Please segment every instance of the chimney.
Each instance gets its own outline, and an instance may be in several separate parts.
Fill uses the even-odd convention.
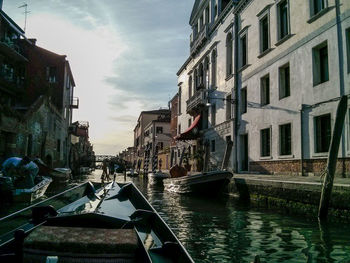
[[[3,4],[3,0],[0,0],[0,10],[2,10]]]
[[[36,44],[37,39],[31,38],[27,40],[29,40],[33,45],[37,45]],[[0,0],[1,1],[3,0]]]

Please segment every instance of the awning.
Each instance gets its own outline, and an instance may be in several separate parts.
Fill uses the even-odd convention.
[[[199,132],[198,126],[200,119],[201,115],[197,115],[190,127],[185,131],[179,135],[173,138],[176,140],[192,140],[197,138],[198,136],[198,130]]]

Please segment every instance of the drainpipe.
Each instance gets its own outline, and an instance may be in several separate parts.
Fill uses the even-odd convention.
[[[341,18],[340,5],[339,0],[335,0],[336,12],[337,33],[338,47],[339,72],[340,96],[341,96],[345,95],[344,86],[345,81],[344,78],[344,61],[343,38],[342,31]],[[341,140],[341,146],[342,156],[340,157],[344,158],[345,156],[345,132],[344,134],[345,129],[343,129]],[[344,168],[343,171],[343,176],[345,176],[344,172]]]
[[[239,118],[239,95],[238,64],[238,58],[239,54],[238,47],[238,14],[234,12],[234,84],[235,100],[235,104],[234,112],[235,110],[234,127],[234,151],[235,155],[234,160],[234,172],[237,173],[239,172],[238,165],[238,140]]]
[[[303,132],[304,128],[303,121],[303,112],[305,108],[304,106],[306,105],[302,104],[301,106],[300,115],[300,129],[301,147],[301,167],[300,165],[301,174],[302,176],[306,175],[304,173],[304,139]]]

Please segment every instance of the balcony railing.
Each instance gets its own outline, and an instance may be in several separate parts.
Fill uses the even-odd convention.
[[[209,24],[205,24],[207,25],[204,25],[200,32],[196,34],[193,36],[193,40],[190,44],[190,50],[191,54],[193,54],[197,52],[202,46],[208,38],[209,36]]]
[[[187,100],[187,113],[191,114],[192,115],[196,114],[200,109],[206,105],[207,101],[207,90],[205,89],[199,89],[201,90],[197,90],[194,95]]]
[[[73,109],[78,109],[79,107],[79,99],[78,97],[74,97],[71,99],[71,103],[70,107]]]

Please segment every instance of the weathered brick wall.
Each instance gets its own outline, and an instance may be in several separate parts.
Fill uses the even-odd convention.
[[[268,161],[250,162],[249,167],[249,171],[254,173],[269,174],[276,174],[297,175],[301,175],[301,160],[279,160],[277,161]],[[327,165],[327,161],[326,157],[321,159],[309,159],[305,160],[303,165],[305,174],[315,175],[319,175],[323,173]],[[343,176],[350,177],[350,158],[339,158],[337,162],[336,176]]]

